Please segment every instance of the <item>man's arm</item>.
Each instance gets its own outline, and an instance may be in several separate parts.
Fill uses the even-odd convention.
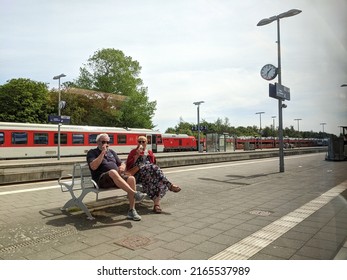
[[[106,152],[102,151],[99,156],[92,161],[91,161],[89,165],[92,170],[96,170],[100,165],[102,161],[105,154],[105,153]]]
[[[98,157],[97,157],[91,161],[90,160],[89,165],[92,170],[96,170],[100,165],[101,164],[105,154],[107,151],[106,145],[105,147],[104,145],[103,148],[101,152]]]
[[[117,154],[114,150],[110,150],[110,151],[113,155],[115,159],[116,163],[118,167],[118,171],[120,174],[124,172],[126,168],[126,167],[125,163],[121,161]]]

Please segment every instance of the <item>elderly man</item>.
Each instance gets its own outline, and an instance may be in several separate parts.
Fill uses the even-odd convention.
[[[89,150],[87,154],[87,160],[94,182],[95,180],[100,188],[120,188],[126,192],[127,192],[129,201],[129,210],[126,218],[136,221],[141,221],[141,216],[136,212],[135,205],[135,201],[141,201],[145,196],[145,194],[136,191],[136,179],[132,176],[123,175],[125,168],[125,164],[121,162],[116,152],[108,147],[110,139],[108,134],[99,134],[96,139],[97,144],[97,148]]]

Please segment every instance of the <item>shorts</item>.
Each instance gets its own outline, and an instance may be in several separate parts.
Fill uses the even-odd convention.
[[[99,188],[119,188],[114,182],[110,176],[109,174],[109,170],[108,172],[102,173],[99,178],[98,183]],[[120,176],[123,178],[126,182],[129,176],[123,175]]]

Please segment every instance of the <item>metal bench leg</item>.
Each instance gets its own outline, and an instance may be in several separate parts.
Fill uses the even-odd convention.
[[[96,193],[96,190],[92,189],[86,189],[85,191],[84,189],[78,198],[72,193],[72,198],[68,201],[65,204],[62,208],[63,209],[68,209],[74,206],[78,207],[79,208],[86,214],[88,219],[91,220],[95,219],[91,214],[89,210],[83,202],[84,197],[90,192],[92,192]]]
[[[95,219],[91,214],[89,210],[83,202],[78,199],[76,202],[77,206],[87,215],[87,219],[91,220]]]
[[[88,219],[93,220],[94,218],[91,214],[89,210],[83,202],[78,198],[74,198],[72,199],[71,199],[67,202],[66,203],[61,209],[66,210],[74,206],[75,206],[81,209],[88,217]]]
[[[93,192],[97,194],[99,193],[95,190],[97,189],[84,189],[81,194],[78,198],[77,201],[78,199],[77,203],[79,206],[85,213],[88,217],[88,219],[92,220],[95,219],[91,214],[89,210],[83,202],[84,197],[88,194],[88,193]]]
[[[65,204],[61,209],[65,210],[70,208],[71,207],[76,205],[76,202],[74,202],[78,199],[77,198],[73,198],[71,199],[65,203]]]
[[[71,207],[76,205],[76,202],[77,198],[74,194],[74,193],[72,189],[72,185],[68,185],[64,184],[65,186],[68,190],[71,196],[71,199],[67,201],[63,207],[60,209],[65,210]]]

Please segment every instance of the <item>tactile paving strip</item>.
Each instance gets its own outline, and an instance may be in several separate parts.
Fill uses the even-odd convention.
[[[12,251],[20,248],[37,244],[46,242],[52,240],[58,239],[59,238],[77,233],[77,230],[75,229],[70,229],[68,230],[67,230],[48,235],[41,237],[22,242],[1,248],[0,249],[0,253],[2,253]]]
[[[245,238],[210,258],[212,260],[247,260],[270,244],[278,238],[298,224],[325,205],[341,193],[347,189],[347,181],[345,181],[320,196],[288,214],[273,222],[267,226]]]

